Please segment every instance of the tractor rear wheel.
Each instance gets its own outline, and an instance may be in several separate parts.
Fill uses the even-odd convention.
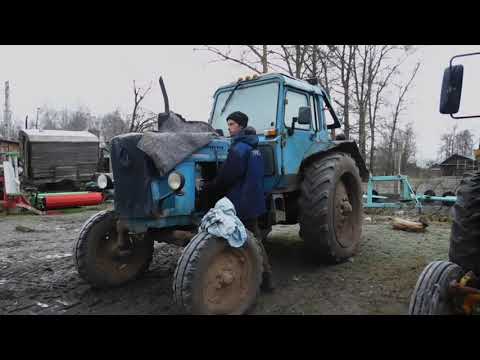
[[[466,270],[473,270],[475,274],[480,274],[480,172],[468,177],[462,179],[457,194],[457,200],[452,210],[453,216],[453,221],[451,230],[449,254],[450,261],[460,265]]]
[[[362,190],[358,167],[353,159],[345,153],[333,153],[311,163],[305,170],[301,188],[301,193],[299,201],[300,213],[299,219],[300,227],[300,236],[304,239],[309,255],[313,255],[313,260],[331,263],[338,263],[351,257],[357,252],[361,235],[362,207]]]
[[[95,287],[99,288],[119,286],[142,275],[148,268],[152,260],[153,252],[153,240],[142,237],[134,238],[129,234],[129,239],[131,243],[131,251],[129,255],[120,257],[118,251],[116,223],[117,217],[113,211],[106,210],[98,213],[93,216],[84,224],[74,248],[75,263],[80,277],[88,282]]]
[[[409,315],[446,315],[455,314],[455,306],[451,298],[448,293],[449,284],[453,281],[458,281],[464,273],[464,270],[459,266],[453,263],[446,261],[433,261],[423,271],[417,281],[416,285],[412,294],[409,309]]]
[[[179,260],[174,274],[173,287],[174,301],[182,313],[202,315],[238,315],[246,313],[254,304],[259,293],[262,280],[263,266],[263,259],[260,247],[252,233],[247,230],[248,238],[245,244],[239,248],[232,248],[225,239],[219,238],[203,232],[196,235],[185,248]]]

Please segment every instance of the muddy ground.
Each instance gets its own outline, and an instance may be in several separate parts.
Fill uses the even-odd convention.
[[[384,214],[366,214],[363,227],[362,240],[358,255],[343,264],[332,266],[313,266],[304,260],[303,244],[298,235],[298,226],[275,226],[266,244],[276,276],[277,290],[271,294],[262,293],[252,314],[407,314],[410,295],[419,274],[430,261],[447,259],[450,224],[440,217],[435,218],[425,233],[409,233],[391,229],[389,217]],[[95,290],[78,277],[72,255],[72,249],[82,224],[93,214],[99,211],[99,207],[79,212],[52,216],[19,215],[0,216],[0,314],[177,314],[172,299],[171,283],[176,262],[181,252],[181,248],[163,243],[156,243],[154,257],[150,269],[143,278],[119,288],[110,290]]]

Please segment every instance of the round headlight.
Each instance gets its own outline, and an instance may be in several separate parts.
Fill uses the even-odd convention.
[[[101,189],[105,189],[107,187],[108,183],[108,179],[106,175],[104,174],[102,174],[98,176],[97,181],[97,186]]]
[[[170,188],[174,191],[179,191],[184,185],[184,178],[182,174],[175,172],[173,172],[169,174],[168,179],[168,184]]]

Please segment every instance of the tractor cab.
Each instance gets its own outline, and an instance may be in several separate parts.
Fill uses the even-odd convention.
[[[341,127],[341,123],[333,109],[331,100],[325,90],[313,81],[307,82],[282,74],[273,73],[260,76],[248,77],[219,88],[214,95],[214,103],[209,120],[209,124],[224,136],[228,136],[227,121],[227,116],[233,112],[240,111],[246,114],[249,119],[248,125],[255,129],[259,138],[259,149],[262,153],[265,164],[265,185],[267,189],[283,188],[295,191],[297,176],[305,160],[312,155],[335,147],[335,129]],[[366,172],[365,167],[360,160],[359,168]]]

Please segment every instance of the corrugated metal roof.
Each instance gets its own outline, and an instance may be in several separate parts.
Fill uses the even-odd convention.
[[[1,136],[0,137],[0,142],[5,142],[19,144],[19,141],[5,138]]]
[[[87,131],[78,131],[56,130],[46,130],[29,129],[25,130],[21,130],[19,133],[27,137],[30,142],[94,142],[99,143],[99,140],[97,136]]]

